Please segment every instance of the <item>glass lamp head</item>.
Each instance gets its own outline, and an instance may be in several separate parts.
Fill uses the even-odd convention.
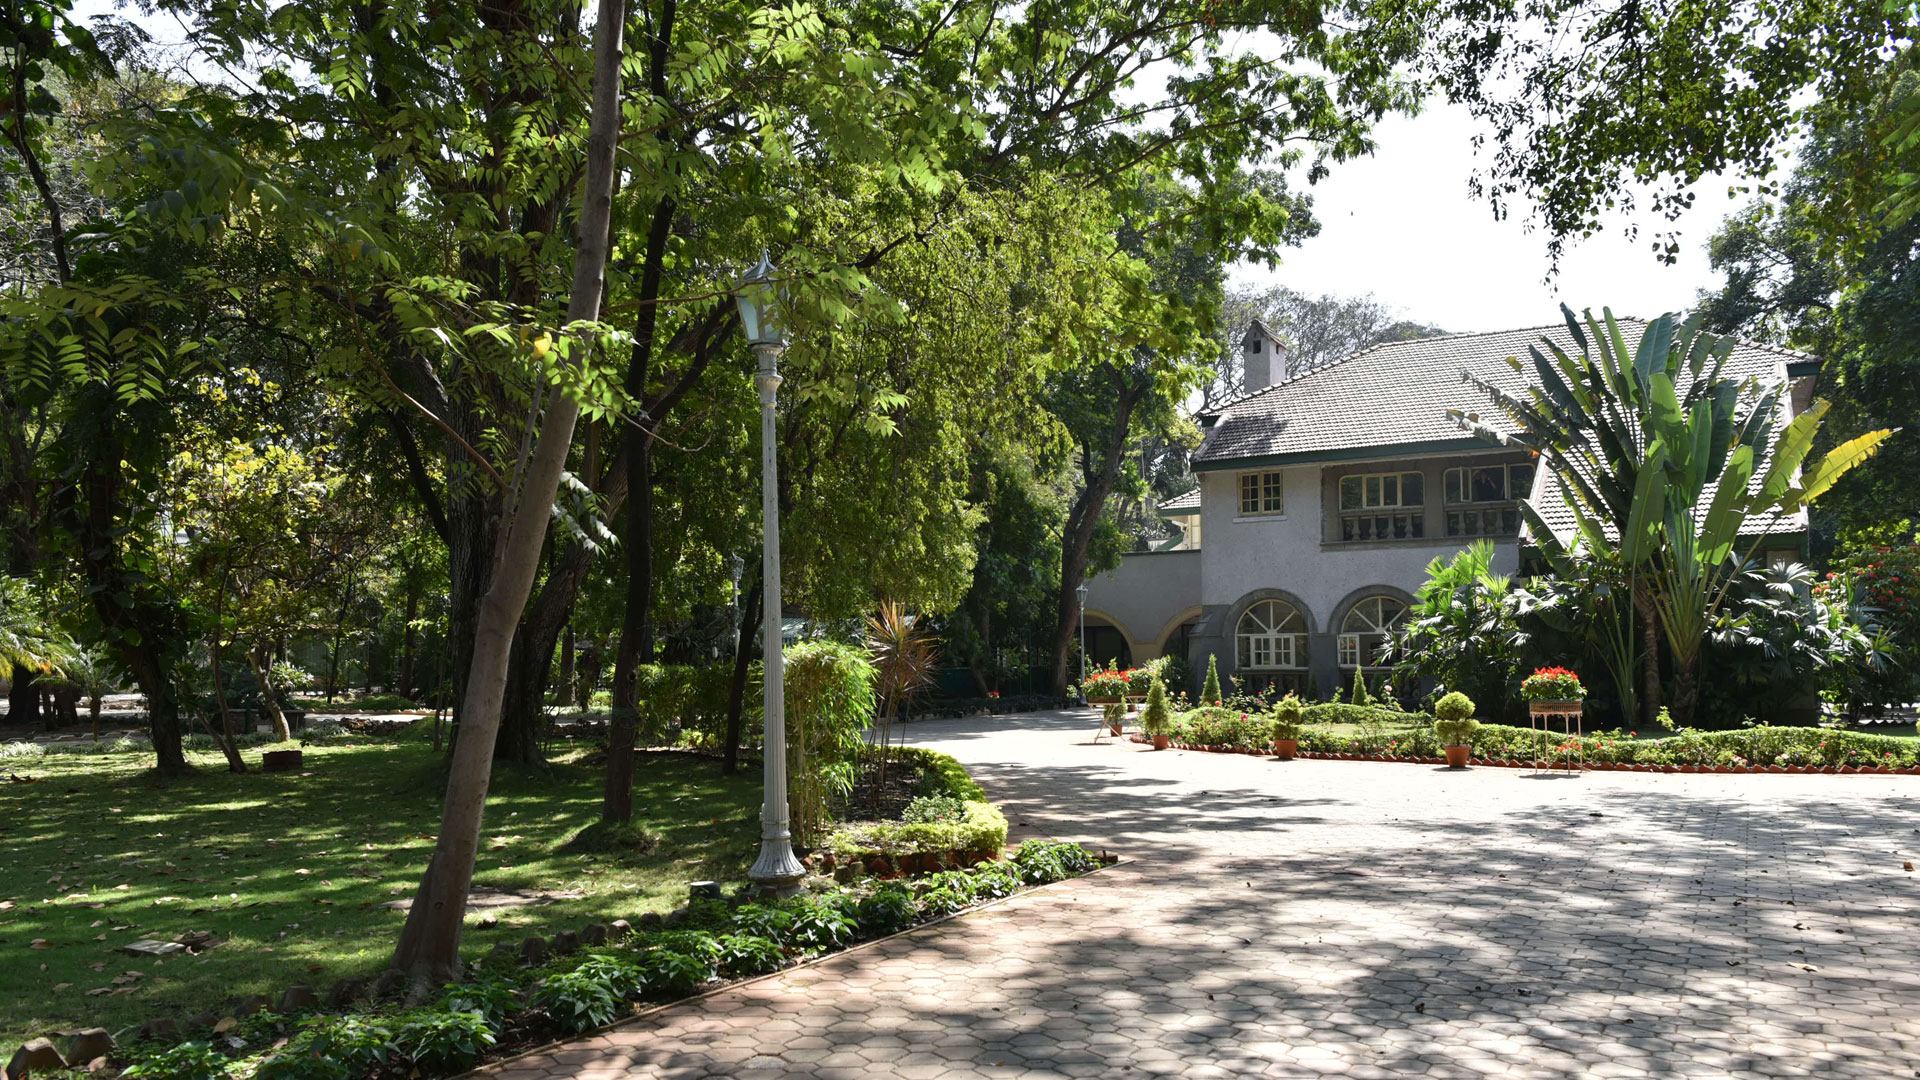
[[[739,306],[743,331],[751,346],[783,345],[785,341],[784,328],[781,323],[775,275],[777,271],[764,251],[761,259],[736,288],[736,299]]]

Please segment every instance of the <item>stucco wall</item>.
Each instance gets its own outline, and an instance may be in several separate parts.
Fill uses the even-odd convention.
[[[1127,635],[1135,662],[1158,657],[1161,637],[1175,624],[1176,617],[1193,609],[1199,603],[1203,549],[1136,553],[1124,556],[1119,567],[1089,580],[1087,603],[1089,618],[1102,618],[1118,627]]]

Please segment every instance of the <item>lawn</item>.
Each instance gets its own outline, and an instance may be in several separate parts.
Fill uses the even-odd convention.
[[[7,957],[0,989],[0,1040],[9,1045],[51,1029],[98,1025],[116,1030],[150,1016],[185,1016],[251,993],[275,995],[292,983],[311,983],[322,993],[339,978],[377,971],[388,957],[405,913],[380,905],[412,894],[431,850],[444,785],[437,755],[419,742],[387,742],[368,745],[306,747],[305,774],[228,774],[219,753],[189,755],[200,772],[184,780],[160,781],[149,772],[147,754],[71,755],[8,759],[0,769],[28,782],[0,783],[0,843],[7,853],[0,911],[0,954]],[[565,894],[550,905],[470,913],[464,948],[471,956],[534,931],[669,909],[684,900],[689,879],[742,877],[758,839],[759,770],[723,779],[715,762],[674,752],[643,755],[635,782],[636,822],[660,840],[651,852],[586,855],[559,850],[567,839],[598,816],[602,772],[582,751],[556,761],[550,774],[536,777],[503,767],[494,780],[475,886]],[[213,932],[219,944],[197,956],[139,958],[115,950],[140,938],[169,939],[193,929]],[[482,914],[496,915],[498,927],[479,929]]]

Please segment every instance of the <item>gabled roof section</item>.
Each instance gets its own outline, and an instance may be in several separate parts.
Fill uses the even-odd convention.
[[[1450,407],[1477,414],[1496,429],[1511,428],[1506,418],[1460,377],[1464,369],[1516,394],[1525,388],[1529,376],[1506,365],[1507,357],[1527,358],[1527,348],[1545,337],[1572,353],[1576,348],[1565,324],[1383,343],[1248,395],[1217,410],[1217,418],[1192,460],[1195,471],[1275,464],[1493,448],[1462,431],[1445,414]],[[1817,360],[1806,353],[1740,340],[1724,370],[1733,378],[1787,379],[1789,366]],[[1622,333],[1630,343],[1637,342],[1645,320],[1619,319]]]
[[[1199,513],[1201,509],[1201,489],[1196,487],[1186,493],[1170,498],[1159,503],[1157,509],[1160,516],[1184,516]]]

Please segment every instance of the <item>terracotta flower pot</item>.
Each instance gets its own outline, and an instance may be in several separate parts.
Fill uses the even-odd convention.
[[[1449,745],[1444,747],[1447,768],[1462,769],[1466,768],[1471,755],[1471,747],[1466,745]]]
[[[1152,743],[1155,750],[1164,750],[1170,747],[1171,741],[1167,735],[1152,735]]]
[[[1116,736],[1122,734],[1122,724],[1119,723],[1109,724],[1110,734]]]

